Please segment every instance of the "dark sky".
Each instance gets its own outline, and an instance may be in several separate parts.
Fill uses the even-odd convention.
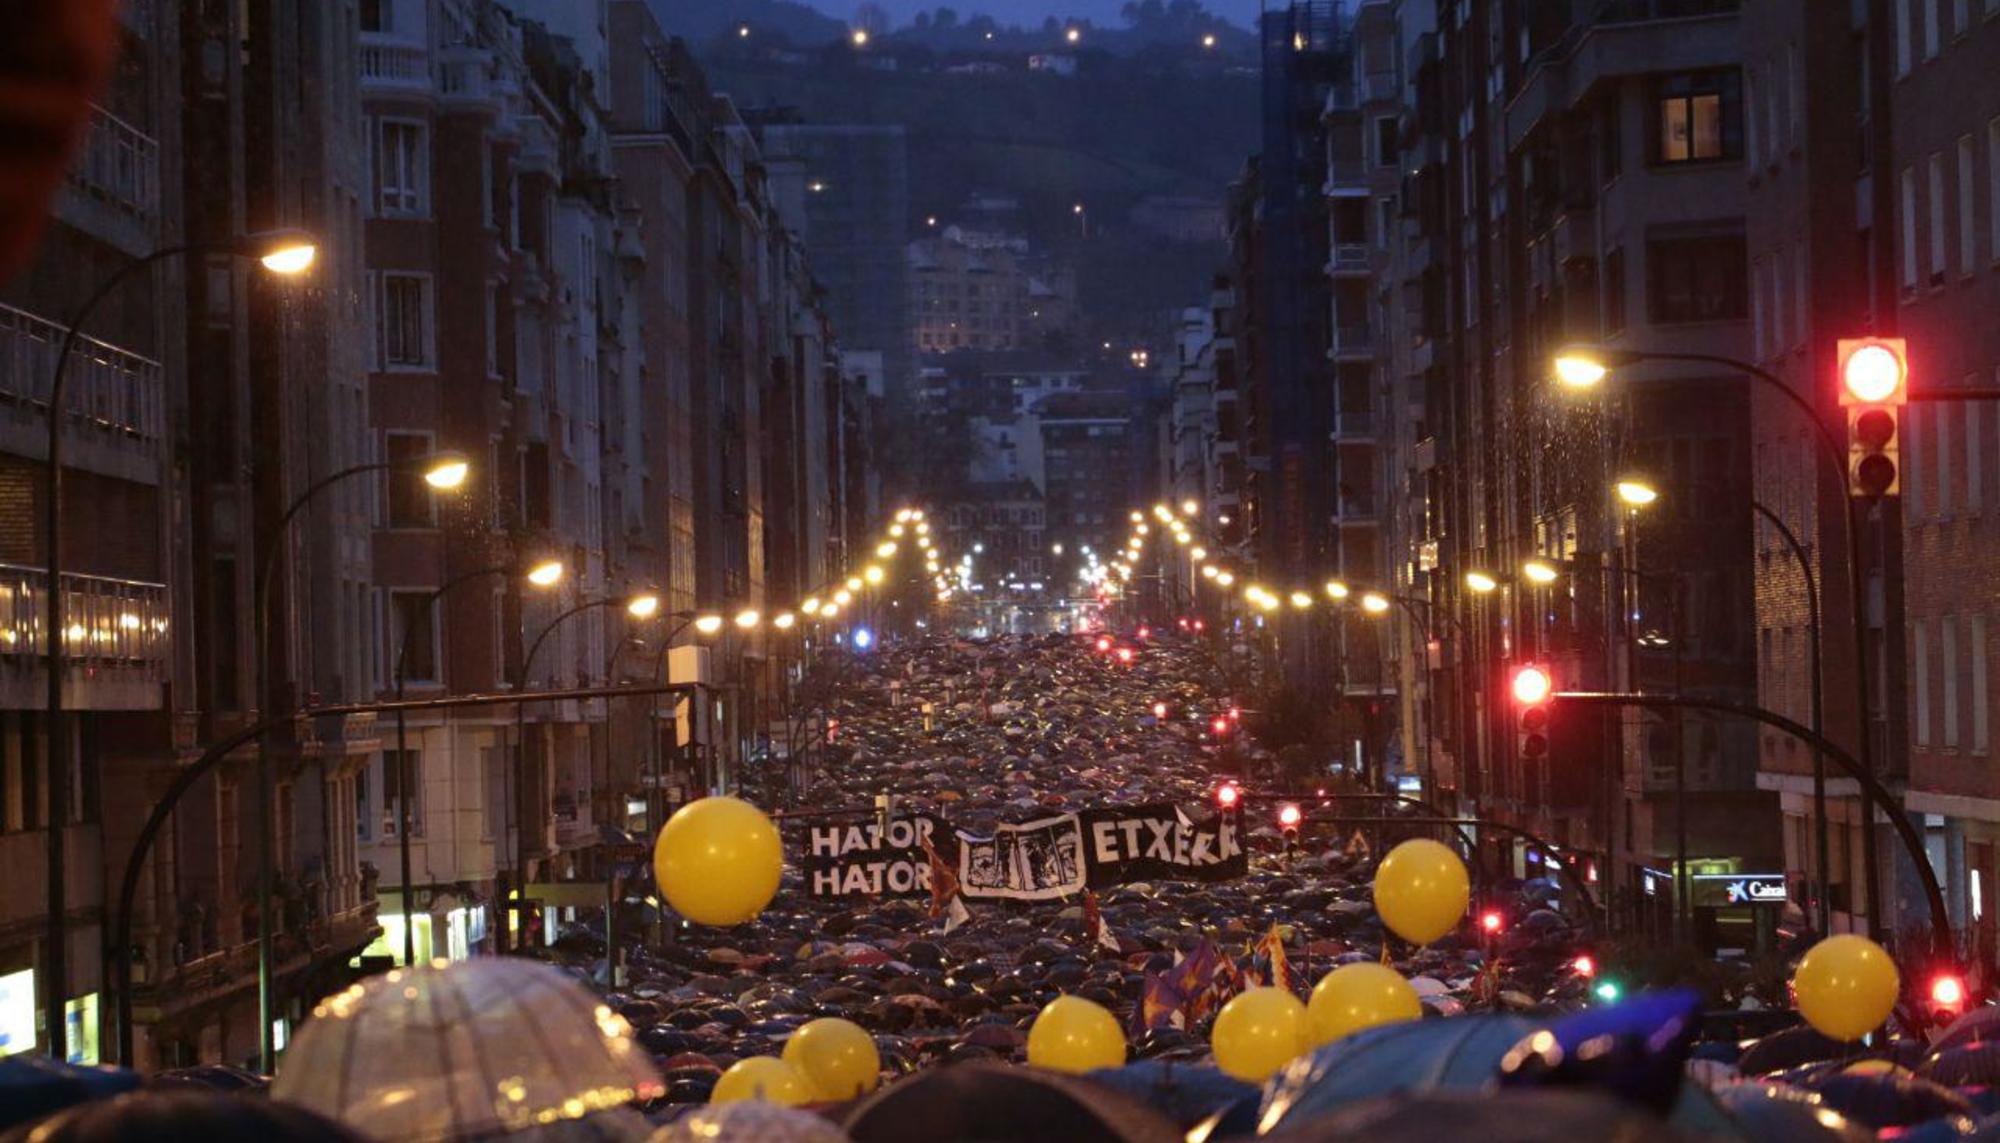
[[[919,10],[933,10],[941,4],[955,8],[965,18],[983,11],[1003,24],[1038,26],[1046,16],[1086,18],[1101,25],[1123,26],[1118,14],[1125,0],[877,0],[899,24],[907,21]],[[1260,0],[1205,0],[1205,8],[1247,29],[1254,26]],[[810,4],[839,19],[850,19],[863,0],[805,0]]]

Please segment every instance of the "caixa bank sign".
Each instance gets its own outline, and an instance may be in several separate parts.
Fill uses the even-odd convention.
[[[1786,880],[1782,874],[1714,874],[1693,876],[1692,903],[1699,907],[1778,906],[1786,902],[1788,895]]]

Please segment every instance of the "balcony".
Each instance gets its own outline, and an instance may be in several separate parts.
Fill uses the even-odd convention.
[[[157,709],[169,665],[171,613],[168,589],[161,584],[66,573],[63,579],[71,703],[86,709],[131,710]],[[0,707],[34,707],[42,701],[45,675],[41,663],[47,630],[46,570],[0,562]]]
[[[1336,425],[1330,436],[1334,441],[1351,442],[1366,442],[1375,440],[1375,419],[1371,410],[1358,409],[1354,410],[1339,410],[1336,414]]]
[[[1369,248],[1363,243],[1337,243],[1332,246],[1331,256],[1323,269],[1330,276],[1367,275],[1370,271]]]
[[[1333,360],[1370,360],[1373,354],[1373,330],[1367,325],[1343,325],[1336,328],[1334,344],[1328,352],[1328,359]]]
[[[1402,92],[1402,88],[1397,76],[1392,72],[1370,74],[1366,76],[1364,90],[1366,101],[1373,103],[1380,102],[1399,102]]]
[[[1327,163],[1327,179],[1322,188],[1322,195],[1326,197],[1362,197],[1371,194],[1367,185],[1366,164],[1360,159],[1347,159],[1335,158]]]
[[[153,250],[160,204],[159,147],[154,137],[100,107],[93,104],[91,127],[65,180],[68,193],[57,200],[57,214],[63,221],[106,241],[135,257]]]
[[[385,38],[378,34],[362,33],[360,48],[360,76],[363,87],[370,90],[419,92],[429,90],[433,83],[427,48],[421,44]]]
[[[462,45],[442,49],[438,57],[437,86],[442,104],[455,109],[482,110],[498,113],[505,104],[507,90],[495,80],[493,54],[485,49]]]
[[[80,336],[73,347],[64,394],[69,421],[68,458],[77,467],[147,483],[157,483],[165,429],[164,388],[160,363],[89,336]],[[28,312],[0,304],[0,451],[45,458],[48,408],[57,355],[63,339],[64,327]]]

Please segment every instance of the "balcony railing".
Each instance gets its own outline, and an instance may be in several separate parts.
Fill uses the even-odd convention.
[[[1366,166],[1361,159],[1331,159],[1327,166],[1327,179],[1322,189],[1324,194],[1331,195],[1338,193],[1367,193]]]
[[[1327,266],[1328,273],[1345,272],[1366,272],[1369,268],[1369,250],[1367,245],[1359,243],[1338,243],[1333,246]]]
[[[80,336],[74,346],[65,389],[65,403],[74,428],[158,444],[164,433],[164,391],[160,363],[88,336]],[[64,327],[27,312],[0,304],[0,405],[29,410],[36,419],[46,418],[57,355],[63,339]]]
[[[1344,325],[1337,328],[1333,352],[1336,356],[1371,353],[1373,344],[1372,329],[1366,325]]]
[[[363,85],[409,89],[423,89],[431,86],[432,80],[428,51],[424,45],[364,36],[360,49],[360,72]]]
[[[154,138],[102,108],[92,105],[92,126],[84,141],[82,152],[67,176],[70,187],[79,194],[108,205],[146,223],[153,221],[159,208],[159,146]]]
[[[170,650],[170,604],[167,588],[161,584],[68,573],[63,576],[66,628],[65,653],[74,660],[92,665],[164,666]],[[39,658],[46,643],[47,590],[45,569],[0,563],[0,658]]]

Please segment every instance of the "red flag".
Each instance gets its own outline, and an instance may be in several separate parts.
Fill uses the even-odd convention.
[[[1083,913],[1086,941],[1115,955],[1121,952],[1118,940],[1105,924],[1097,896],[1093,890],[1086,889],[1084,894]]]
[[[947,933],[971,918],[969,911],[961,899],[960,881],[956,871],[941,858],[928,836],[920,836],[920,843],[927,856],[930,873],[931,900],[928,912],[932,919],[942,917],[946,919],[945,929]]]

